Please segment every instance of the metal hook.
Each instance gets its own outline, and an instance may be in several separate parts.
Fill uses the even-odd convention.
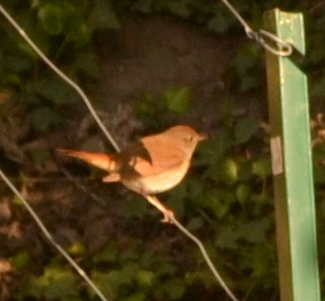
[[[258,31],[253,31],[247,23],[239,14],[231,4],[226,0],[221,0],[233,14],[242,25],[244,27],[246,34],[249,38],[254,40],[258,42],[265,49],[276,55],[284,57],[285,56],[290,56],[293,51],[292,46],[275,35],[267,31],[262,29]],[[282,47],[282,49],[278,50],[279,47]]]
[[[247,32],[246,30],[247,35],[250,39],[254,39],[256,41],[263,47],[267,50],[274,54],[282,57],[289,56],[291,55],[293,51],[292,47],[289,43],[285,42],[274,34],[271,33],[265,30],[262,29],[257,32],[252,32],[254,31]],[[280,48],[281,50],[278,49]]]

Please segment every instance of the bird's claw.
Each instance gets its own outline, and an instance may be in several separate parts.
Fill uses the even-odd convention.
[[[173,211],[171,210],[166,209],[163,213],[163,217],[164,216],[162,220],[160,221],[164,223],[168,223],[172,224],[173,223],[173,219],[175,219],[175,216]]]

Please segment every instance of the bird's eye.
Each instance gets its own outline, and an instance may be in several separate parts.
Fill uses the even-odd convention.
[[[190,135],[186,137],[186,140],[191,142],[192,141],[194,140],[194,137]]]

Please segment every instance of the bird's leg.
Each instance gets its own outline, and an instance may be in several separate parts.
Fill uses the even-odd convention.
[[[162,222],[168,223],[172,223],[171,217],[169,216],[174,217],[174,213],[173,211],[166,208],[155,196],[149,195],[144,195],[145,198],[154,206],[160,211],[163,213],[164,217],[162,220]]]

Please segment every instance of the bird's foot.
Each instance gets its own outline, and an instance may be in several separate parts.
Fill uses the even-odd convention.
[[[164,223],[168,223],[172,224],[173,223],[173,219],[175,219],[175,215],[173,211],[171,210],[166,209],[163,213],[162,211],[164,217],[162,217],[164,218],[160,221]]]
[[[173,211],[165,207],[155,196],[151,195],[144,195],[145,198],[154,206],[160,211],[161,211],[164,217],[163,216],[162,222],[167,223],[172,223],[172,220],[175,219],[175,216]]]

